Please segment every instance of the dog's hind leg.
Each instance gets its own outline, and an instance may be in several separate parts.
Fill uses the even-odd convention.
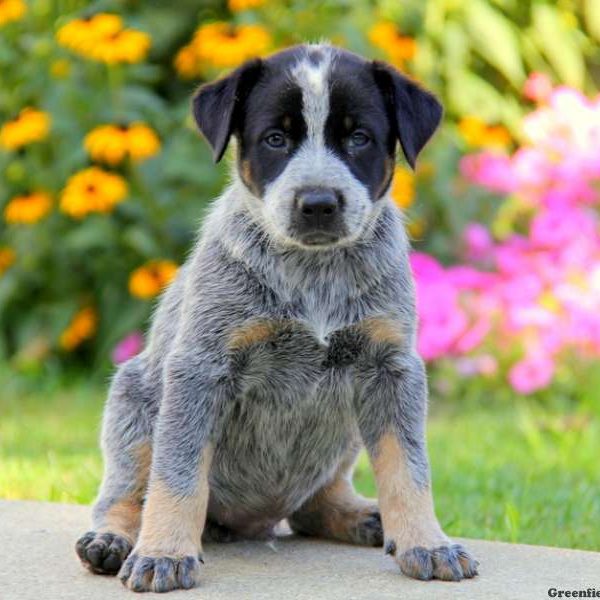
[[[355,492],[352,483],[352,474],[358,449],[355,445],[345,456],[332,480],[314,495],[297,511],[288,518],[290,526],[295,532],[305,535],[331,539],[368,546],[383,546],[383,530],[379,511],[376,501],[364,498]]]
[[[143,499],[146,491],[151,459],[149,404],[143,394],[141,359],[136,358],[123,365],[116,375],[110,390],[103,423],[102,442],[104,461],[104,477],[92,513],[93,529],[85,534],[77,541],[76,551],[83,564],[94,573],[116,574],[135,543],[140,526]]]

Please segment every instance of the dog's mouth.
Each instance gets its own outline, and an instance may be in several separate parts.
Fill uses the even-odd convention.
[[[330,245],[334,244],[339,241],[340,235],[328,232],[319,231],[317,232],[312,232],[304,235],[299,238],[300,242],[304,245],[309,246],[323,246]]]

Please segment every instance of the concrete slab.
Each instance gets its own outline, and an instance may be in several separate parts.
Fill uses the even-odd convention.
[[[167,598],[214,600],[246,599],[259,600],[378,600],[408,598],[412,599],[443,600],[450,598],[470,600],[485,599],[530,600],[549,598],[548,589],[579,590],[596,587],[600,595],[600,553],[470,540],[463,540],[481,562],[479,578],[458,583],[412,581],[402,576],[390,558],[384,556],[380,549],[370,549],[288,536],[277,540],[273,547],[261,542],[246,542],[207,546],[204,584],[195,590],[171,592]],[[89,527],[89,508],[81,506],[27,502],[0,501],[0,600],[108,600],[140,597],[124,589],[116,578],[90,575],[78,564],[73,548],[76,538]],[[146,594],[143,598],[154,598],[159,594]]]

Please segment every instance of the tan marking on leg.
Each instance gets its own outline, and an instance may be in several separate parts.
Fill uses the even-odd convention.
[[[230,350],[241,350],[258,343],[266,341],[273,337],[280,323],[275,321],[261,320],[255,320],[240,327],[234,330],[230,336],[228,346]]]
[[[379,504],[386,540],[391,540],[395,542],[398,554],[415,546],[435,547],[449,542],[442,530],[435,515],[431,490],[429,486],[421,489],[415,483],[409,468],[405,452],[395,434],[387,433],[382,436],[372,460],[379,492]]]
[[[371,342],[379,344],[389,344],[397,346],[405,343],[406,339],[401,325],[397,320],[381,317],[373,317],[364,320],[361,324],[362,329],[363,329]]]
[[[172,493],[162,481],[152,481],[150,487],[142,518],[142,526],[136,552],[145,556],[180,558],[186,556],[197,556],[202,552],[201,538],[206,518],[209,493],[208,477],[213,453],[212,445],[203,450],[199,468],[196,493],[189,496],[178,496]]]
[[[99,532],[109,532],[117,534],[125,538],[132,544],[134,544],[141,522],[141,518],[142,506],[141,502],[133,498],[124,498],[115,503],[107,512],[105,516],[105,520],[106,526],[99,528]]]
[[[134,452],[138,466],[135,478],[135,485],[131,492],[113,504],[107,511],[104,517],[104,526],[99,528],[99,532],[111,532],[126,538],[130,543],[134,544],[140,528],[143,497],[147,488],[152,452],[150,444],[143,444]]]

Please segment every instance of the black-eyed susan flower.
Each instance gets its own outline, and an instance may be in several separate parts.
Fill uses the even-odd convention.
[[[14,263],[15,259],[15,253],[13,249],[9,247],[5,246],[0,248],[0,276]]]
[[[257,8],[265,4],[265,0],[228,0],[228,5],[229,9],[233,12],[240,12],[246,10]]]
[[[30,107],[26,107],[20,111],[19,115],[14,119],[4,123],[0,129],[0,146],[10,150],[16,150],[28,144],[46,139],[49,131],[51,120],[48,113]]]
[[[155,155],[160,149],[160,142],[155,132],[149,127],[142,123],[134,123],[128,126],[110,125],[98,126],[87,135],[84,142],[85,148],[93,159],[113,165],[120,163],[126,158],[136,161],[142,161]]]
[[[391,194],[393,200],[396,205],[403,210],[408,208],[413,204],[415,195],[415,183],[413,173],[401,166],[397,166],[395,169],[392,183]]]
[[[132,272],[129,279],[129,290],[132,295],[141,299],[147,300],[152,298],[159,294],[161,290],[171,282],[176,275],[178,267],[173,261],[167,260],[154,260],[146,263]]]
[[[128,152],[132,160],[137,161],[142,161],[155,155],[160,149],[160,142],[155,132],[149,127],[142,123],[133,123],[129,128],[127,133],[128,143]]]
[[[147,33],[131,29],[125,29],[115,34],[98,40],[87,52],[87,56],[92,59],[109,64],[124,63],[137,63],[145,59],[151,44],[151,38]]]
[[[417,50],[416,40],[408,36],[401,35],[396,25],[390,22],[383,21],[377,23],[370,28],[368,35],[369,39],[372,44],[380,49],[387,55],[387,59],[393,64],[399,67],[403,67],[405,62],[414,58]]]
[[[72,351],[87,339],[91,338],[95,334],[97,327],[97,315],[95,310],[91,307],[84,307],[76,313],[67,327],[60,336],[59,343],[62,349],[68,351]]]
[[[32,224],[37,222],[48,214],[52,206],[52,198],[48,193],[41,191],[37,191],[27,194],[13,197],[4,208],[4,217],[6,222],[10,224]]]
[[[60,28],[57,33],[57,39],[60,44],[87,58],[109,64],[124,63],[137,63],[145,58],[151,45],[151,38],[147,33],[129,28],[124,28],[123,22],[120,16],[107,13],[100,13],[86,19],[76,19],[69,22]]]
[[[174,67],[181,77],[185,79],[193,79],[201,75],[202,71],[201,65],[198,56],[194,47],[192,44],[188,44],[180,49],[177,53],[174,60]]]
[[[191,78],[201,74],[205,68],[222,69],[235,67],[248,59],[262,55],[267,51],[271,44],[271,36],[265,28],[259,25],[244,25],[234,26],[224,21],[201,25],[196,31],[190,44],[180,50],[175,59],[175,66],[182,77]]]
[[[127,195],[128,187],[124,178],[116,174],[104,170],[98,167],[90,167],[77,173],[70,177],[60,199],[60,209],[65,213],[75,218],[81,219],[90,213],[107,213],[112,211],[115,205],[123,200]]]
[[[508,130],[504,127],[500,125],[488,125],[476,116],[466,116],[459,122],[458,127],[460,134],[468,145],[474,147],[487,147],[504,148],[510,144],[511,140],[511,136]]]
[[[99,38],[108,37],[117,33],[123,29],[123,23],[122,19],[119,15],[104,13],[99,13],[91,17],[71,20],[61,27],[56,34],[57,41],[63,46],[78,53],[85,53],[90,46]]]
[[[0,0],[0,27],[8,23],[19,20],[24,16],[27,10],[27,6],[23,0]]]

